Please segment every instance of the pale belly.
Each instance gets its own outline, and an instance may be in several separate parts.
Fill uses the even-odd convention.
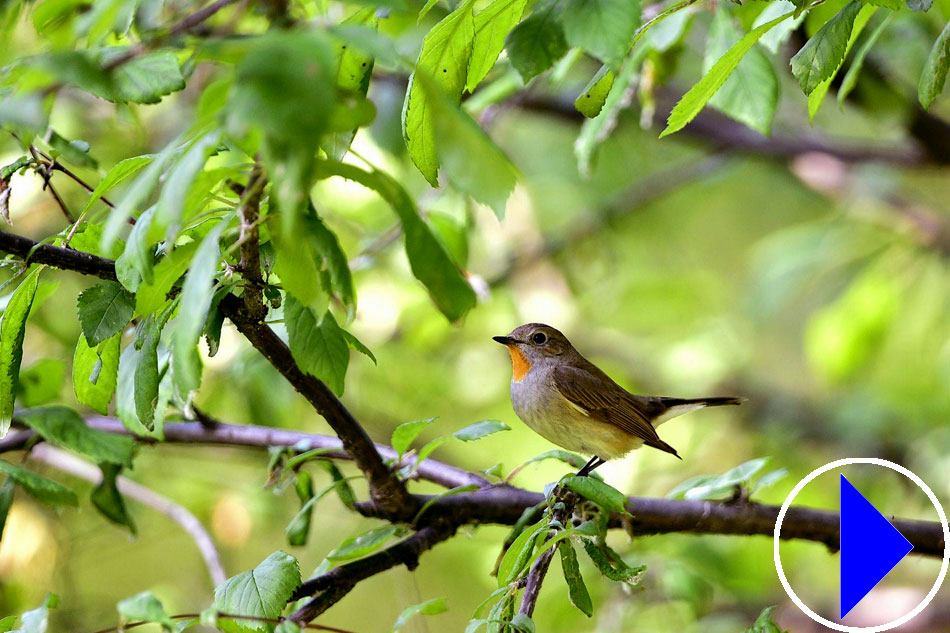
[[[642,440],[611,425],[592,419],[573,406],[556,391],[548,392],[547,397],[536,397],[540,390],[527,383],[530,379],[530,374],[523,383],[511,382],[512,405],[517,415],[533,430],[549,441],[567,450],[589,456],[595,455],[604,459],[615,459],[642,445]]]

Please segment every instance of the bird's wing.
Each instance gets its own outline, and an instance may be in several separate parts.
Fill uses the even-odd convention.
[[[675,449],[661,439],[650,422],[648,413],[644,411],[633,395],[628,393],[612,381],[608,383],[584,369],[568,366],[558,366],[553,373],[555,386],[561,395],[572,404],[594,419],[611,424],[643,440],[645,444],[676,455]]]

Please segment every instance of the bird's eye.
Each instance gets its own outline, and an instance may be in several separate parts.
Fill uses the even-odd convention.
[[[536,332],[532,337],[532,342],[538,345],[544,344],[548,340],[545,334],[541,332]]]

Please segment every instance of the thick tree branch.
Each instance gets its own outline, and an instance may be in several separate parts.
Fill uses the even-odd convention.
[[[627,507],[633,517],[613,517],[611,527],[625,527],[635,536],[677,533],[772,536],[779,506],[747,501],[727,502],[699,501],[631,496]],[[544,502],[543,494],[508,485],[488,485],[484,478],[430,458],[417,467],[420,478],[449,487],[472,484],[483,485],[481,490],[449,496],[413,495],[413,507],[430,504],[416,524],[427,525],[450,519],[458,524],[490,524],[513,525],[526,509]],[[310,441],[313,448],[337,448],[342,446],[336,438],[271,428],[220,423],[213,428],[204,428],[198,422],[186,423],[170,423],[165,426],[165,441],[174,443],[226,445],[246,447],[293,446],[302,440]],[[839,541],[839,513],[831,511],[792,505],[783,522],[781,538],[814,541],[836,551]],[[938,522],[894,518],[893,524],[914,546],[913,554],[938,557],[943,555],[944,547],[942,528]],[[129,434],[117,419],[90,416],[86,421],[92,428],[120,434]],[[31,431],[17,431],[0,442],[0,452],[23,448],[33,435]],[[388,518],[387,513],[372,503],[358,503],[356,509],[367,517]],[[388,458],[396,454],[389,446],[377,445],[380,453]],[[346,452],[327,454],[333,458],[352,459]]]
[[[323,382],[301,370],[294,360],[289,348],[270,328],[248,313],[242,301],[234,295],[226,295],[219,304],[219,308],[248,340],[314,407],[327,421],[342,441],[343,447],[353,458],[357,465],[367,476],[373,501],[385,512],[394,517],[410,518],[417,510],[404,485],[386,465],[365,430],[342,403]],[[4,232],[0,236],[0,251],[20,256],[30,261],[112,280],[116,279],[115,266],[112,260],[69,249],[46,245],[39,246],[33,240]]]
[[[247,312],[259,321],[265,319],[267,312],[262,292],[263,282],[261,267],[258,223],[260,202],[265,184],[265,176],[260,163],[256,162],[246,188],[244,188],[238,214],[240,219],[240,268],[246,282],[243,297]]]
[[[317,594],[315,598],[293,613],[290,619],[299,622],[307,622],[318,616],[342,598],[359,582],[371,576],[403,564],[411,571],[418,567],[418,559],[421,554],[454,535],[458,525],[451,521],[441,521],[425,527],[398,543],[376,554],[345,564],[317,577],[303,583],[297,590],[292,598],[294,600]]]

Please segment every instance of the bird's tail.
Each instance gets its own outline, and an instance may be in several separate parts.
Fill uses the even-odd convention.
[[[738,397],[717,397],[695,398],[690,399],[682,398],[663,397],[659,399],[662,408],[658,415],[652,420],[653,425],[656,426],[670,419],[697,409],[708,407],[732,405],[740,405],[747,399]]]

